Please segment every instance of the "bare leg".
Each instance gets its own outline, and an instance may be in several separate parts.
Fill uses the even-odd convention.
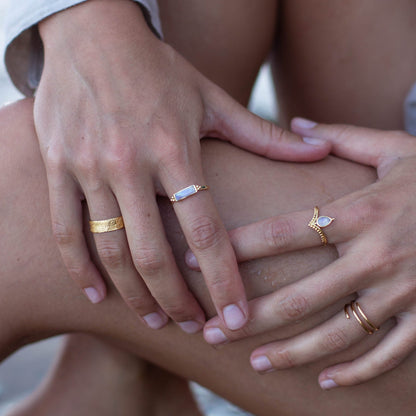
[[[115,346],[94,336],[82,334],[67,335],[63,347],[52,370],[37,391],[11,411],[7,416],[41,416],[52,415],[67,416],[118,415],[122,416],[141,415],[155,416],[168,414],[172,415],[195,416],[201,415],[192,396],[187,381],[155,366]]]
[[[365,408],[374,409],[374,415],[391,415],[393,411],[405,415],[412,415],[416,357],[412,356],[396,370],[364,385],[329,393],[319,390],[316,380],[319,370],[333,360],[347,358],[352,352],[304,367],[258,376],[249,367],[248,356],[251,349],[273,338],[282,338],[310,327],[339,311],[345,302],[341,300],[331,308],[293,327],[250,339],[215,350],[206,344],[200,336],[187,336],[172,324],[157,332],[148,330],[124,304],[112,287],[108,300],[99,305],[90,305],[67,276],[51,234],[47,205],[45,177],[31,122],[31,102],[24,102],[4,109],[0,114],[3,135],[0,169],[1,216],[4,225],[0,251],[3,261],[0,273],[0,326],[0,355],[4,356],[29,341],[64,332],[79,331],[88,332],[116,341],[120,346],[181,376],[197,381],[257,415],[331,414],[336,410],[341,416]],[[300,166],[269,161],[212,140],[204,146],[204,157],[207,176],[224,221],[231,227],[281,212],[312,207],[314,203],[327,201],[374,180],[374,173],[366,168],[332,158],[320,163]],[[241,267],[250,297],[270,292],[319,268],[333,259],[335,254],[331,249],[318,249],[252,262]],[[184,275],[210,316],[213,310],[199,273],[191,272],[183,266],[183,255],[186,248],[169,203],[160,202],[168,233]],[[377,338],[369,338],[356,347],[358,351]],[[311,179],[307,185],[304,180],[305,175]]]
[[[393,2],[386,0],[310,0],[282,0],[280,11],[280,26],[275,57],[275,68],[281,113],[281,122],[286,126],[292,117],[301,115],[322,122],[335,123],[339,122],[388,129],[403,129],[403,102],[410,88],[416,81],[416,50],[410,47],[416,43],[416,3],[411,0],[400,0]]]
[[[184,380],[144,362],[91,336],[68,336],[65,347],[52,373],[38,391],[17,410],[13,412],[13,416],[34,415],[73,414],[75,403],[77,415],[114,414],[112,408],[105,403],[116,400],[123,403],[126,414],[158,414],[199,414],[187,385]],[[270,49],[277,15],[277,3],[273,0],[263,0],[255,4],[250,1],[235,1],[212,3],[185,0],[180,2],[161,4],[161,9],[166,41],[176,47],[203,72],[242,102],[246,103],[258,68]],[[136,371],[134,378],[129,372],[124,376],[125,362],[131,362],[130,369],[146,367],[146,372]],[[107,368],[108,379],[93,375],[99,373],[103,363],[115,363]],[[127,397],[123,392],[135,390],[138,392],[146,390],[146,394],[138,401],[138,394]],[[94,380],[93,388],[85,389],[83,384],[74,380]],[[169,411],[163,412],[157,405],[169,404]],[[159,383],[148,383],[150,373]],[[164,378],[164,389],[156,388]],[[123,410],[119,408],[117,414],[121,415]],[[244,47],[236,48],[236,43]],[[152,398],[153,407],[149,404]]]

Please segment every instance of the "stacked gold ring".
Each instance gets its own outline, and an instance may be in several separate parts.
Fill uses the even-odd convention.
[[[112,231],[115,231],[124,228],[124,223],[123,218],[124,217],[120,216],[118,217],[102,220],[90,220],[89,223],[90,227],[90,231],[93,233],[104,233]]]
[[[370,321],[360,306],[357,301],[352,301],[344,306],[344,312],[347,319],[350,319],[351,316],[349,312],[349,307],[352,312],[354,317],[363,329],[370,335],[379,330],[379,328]]]

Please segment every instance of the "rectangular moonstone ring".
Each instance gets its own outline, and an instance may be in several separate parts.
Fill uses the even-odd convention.
[[[207,185],[191,185],[177,192],[170,197],[170,201],[173,203],[178,202],[187,198],[197,193],[198,191],[210,189]]]

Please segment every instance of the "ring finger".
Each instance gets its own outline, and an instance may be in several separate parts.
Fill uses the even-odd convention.
[[[127,241],[125,230],[121,228],[113,231],[99,232],[93,233],[97,251],[100,259],[106,271],[126,302],[144,321],[151,329],[158,329],[164,326],[168,321],[166,314],[159,307],[147,288],[134,266],[131,257]],[[116,200],[111,190],[105,189],[98,192],[93,195],[86,194],[91,220],[95,221],[115,218],[120,216],[120,209]]]
[[[251,365],[257,371],[262,372],[288,368],[309,363],[330,355],[344,350],[376,331],[371,325],[378,328],[378,324],[388,318],[384,312],[371,305],[377,305],[377,299],[366,295],[358,301],[352,302],[332,318],[320,325],[308,331],[289,339],[264,345],[254,351],[251,356]]]

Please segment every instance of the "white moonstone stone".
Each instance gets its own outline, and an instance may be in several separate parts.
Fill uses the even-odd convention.
[[[323,228],[329,225],[333,220],[333,219],[327,216],[320,216],[317,220],[317,225],[322,228]]]

